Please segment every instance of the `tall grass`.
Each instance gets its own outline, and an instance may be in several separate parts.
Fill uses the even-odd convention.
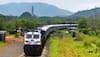
[[[86,35],[82,33],[78,33],[76,36],[77,39],[82,39],[77,41],[73,38],[72,38],[70,34],[65,34],[64,32],[60,32],[64,35],[62,35],[63,37],[59,39],[59,37],[53,37],[55,36],[51,37],[50,42],[50,51],[49,56],[52,57],[100,57],[100,38],[96,36],[92,36]]]
[[[50,38],[50,42],[49,53],[49,57],[61,57],[60,54],[60,43],[59,45],[60,39],[59,38],[53,37],[54,38]]]
[[[79,56],[80,57],[99,57],[100,55],[100,47],[97,45],[100,44],[100,38],[96,37],[97,36],[92,36],[86,35],[82,33],[78,33],[80,34],[77,34],[77,38],[81,38],[83,40],[81,41],[74,41],[73,47],[74,47]]]
[[[68,37],[63,37],[60,42],[61,55],[61,57],[77,57],[77,53],[75,51],[72,46],[73,44],[73,42],[69,35],[66,36]],[[64,34],[63,36],[65,36]]]

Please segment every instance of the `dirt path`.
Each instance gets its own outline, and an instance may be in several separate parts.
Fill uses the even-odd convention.
[[[22,53],[23,49],[23,43],[19,43],[15,42],[17,43],[13,43],[6,48],[5,49],[4,51],[0,52],[0,57],[17,57]]]
[[[17,42],[15,43],[14,43],[10,45],[2,52],[0,52],[0,57],[26,57],[24,56],[23,47],[23,43],[19,43]],[[48,57],[48,44],[47,42],[44,48],[41,56],[38,57]],[[29,57],[30,57],[30,56],[29,55]]]

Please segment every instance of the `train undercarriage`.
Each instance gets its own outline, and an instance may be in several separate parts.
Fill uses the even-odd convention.
[[[41,45],[24,45],[24,50],[25,56],[41,56],[42,51],[43,49]]]

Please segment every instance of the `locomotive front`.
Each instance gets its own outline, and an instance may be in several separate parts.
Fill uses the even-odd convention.
[[[41,40],[41,33],[39,31],[35,31],[33,32],[29,32],[25,33],[24,38],[24,50],[25,56],[40,56],[42,52],[42,48],[41,43],[42,45]]]

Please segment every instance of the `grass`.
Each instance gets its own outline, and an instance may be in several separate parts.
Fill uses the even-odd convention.
[[[60,43],[59,44],[60,39],[55,37],[54,38],[50,38],[50,45],[49,49],[50,49],[49,53],[49,57],[61,57],[60,54],[60,45],[59,47]]]
[[[62,33],[63,35],[63,36],[60,40],[59,37],[57,37],[55,38],[54,36],[50,38],[50,48],[49,57],[100,57],[100,38],[99,38],[96,36],[92,36],[86,35],[82,33],[78,33],[76,38],[78,39],[82,39],[77,41],[75,39],[74,41],[70,34],[66,34]]]
[[[60,45],[61,49],[60,47],[61,51],[61,57],[77,57],[77,55],[75,51],[72,46],[73,43],[71,39],[66,37],[63,37],[60,42]],[[69,35],[69,37],[70,37],[70,36]]]
[[[95,36],[91,36],[80,33],[77,35],[77,39],[78,38],[84,39],[81,41],[73,41],[73,46],[77,53],[78,53],[79,57],[99,57],[100,55],[100,47],[97,45],[100,44],[100,39],[99,38]]]
[[[2,51],[6,46],[7,48],[8,44],[3,42],[0,42],[0,51]]]

